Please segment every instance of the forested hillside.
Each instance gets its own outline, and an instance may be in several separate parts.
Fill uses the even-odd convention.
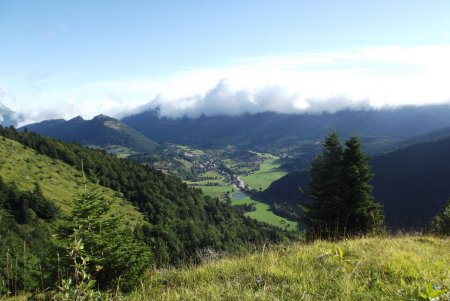
[[[0,128],[0,135],[17,141],[49,157],[60,160],[80,170],[83,161],[85,173],[89,179],[123,194],[124,198],[136,206],[143,214],[146,222],[136,230],[141,239],[147,243],[153,252],[157,264],[175,264],[191,258],[197,250],[208,247],[213,249],[227,251],[234,251],[244,248],[250,244],[258,244],[266,241],[279,242],[287,239],[293,236],[265,224],[259,223],[236,212],[233,208],[218,200],[203,196],[200,190],[189,188],[178,179],[167,176],[152,168],[121,159],[101,151],[89,149],[76,144],[64,143],[60,141],[27,132],[21,133],[12,128]]]
[[[0,174],[6,183],[13,183],[19,189],[25,191],[32,191],[38,185],[44,197],[46,198],[59,209],[62,214],[66,214],[73,209],[73,199],[75,195],[83,190],[85,185],[87,189],[96,191],[111,201],[111,213],[122,215],[129,225],[135,225],[143,222],[143,215],[128,201],[124,199],[122,194],[109,188],[101,186],[95,182],[88,181],[84,182],[81,171],[59,160],[53,159],[21,144],[15,141],[2,137],[0,139]]]
[[[372,162],[374,175],[372,183],[374,187],[374,196],[384,204],[385,211],[390,222],[394,226],[424,226],[439,212],[443,209],[450,196],[450,137],[437,141],[412,145],[382,156],[373,158]]]

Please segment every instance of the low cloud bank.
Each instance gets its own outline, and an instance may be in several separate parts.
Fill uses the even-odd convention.
[[[303,53],[273,57],[251,58],[240,60],[231,65],[220,68],[181,71],[165,77],[125,79],[78,83],[76,88],[58,90],[58,86],[51,90],[39,88],[39,80],[24,97],[24,93],[17,93],[0,86],[0,101],[6,97],[13,105],[12,109],[25,115],[25,119],[21,124],[55,118],[69,119],[79,115],[89,119],[101,113],[118,118],[148,110],[158,108],[162,116],[179,117],[185,115],[194,118],[202,114],[209,115],[234,115],[272,111],[284,113],[307,113],[334,112],[345,109],[360,110],[411,105],[423,105],[448,103],[450,99],[450,86],[447,81],[450,74],[449,45],[439,46],[395,47],[376,47],[336,52],[314,53]]]
[[[326,112],[333,113],[344,109],[359,110],[366,110],[372,108],[368,100],[353,100],[344,96],[340,97],[338,96],[327,98],[301,98],[296,92],[290,92],[287,88],[278,86],[269,86],[258,89],[248,90],[233,90],[225,79],[224,79],[219,81],[217,85],[208,91],[203,95],[198,95],[175,100],[168,100],[158,96],[153,99],[146,104],[131,110],[123,115],[137,114],[144,111],[158,108],[161,116],[177,117],[184,116],[195,118],[203,114],[208,116],[221,115],[239,115],[245,113],[256,113],[268,111],[283,113],[317,113]]]

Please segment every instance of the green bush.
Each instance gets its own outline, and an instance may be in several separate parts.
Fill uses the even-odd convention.
[[[73,244],[77,242],[83,246],[83,254],[79,256],[84,258],[86,267],[86,273],[92,275],[92,281],[96,281],[96,286],[101,289],[120,289],[125,291],[129,290],[135,285],[145,269],[149,267],[152,262],[152,257],[149,248],[135,238],[132,231],[124,225],[118,217],[108,217],[110,203],[95,192],[85,192],[77,196],[74,203],[75,207],[60,229],[60,239],[67,254],[65,266],[69,266],[68,272],[76,283],[77,277],[77,264],[73,262]]]
[[[441,213],[436,216],[431,222],[430,227],[431,232],[442,235],[450,235],[450,200],[449,200]]]

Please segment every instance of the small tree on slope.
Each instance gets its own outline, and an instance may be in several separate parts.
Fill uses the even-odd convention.
[[[94,192],[87,191],[79,195],[75,200],[75,207],[65,222],[60,228],[61,236],[65,249],[69,246],[70,252],[73,252],[73,243],[81,245],[82,253],[81,257],[86,258],[86,273],[90,274],[96,282],[96,286],[102,289],[112,289],[118,286],[125,290],[132,289],[144,272],[150,265],[152,261],[151,253],[147,246],[135,239],[132,231],[117,217],[108,216],[111,203]],[[73,258],[68,262],[73,267]],[[78,273],[68,270],[74,274],[76,279]]]

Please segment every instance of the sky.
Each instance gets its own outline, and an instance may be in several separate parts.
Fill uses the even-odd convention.
[[[0,0],[0,104],[22,114],[26,123],[55,118],[70,118],[81,115],[87,119],[102,113],[118,118],[144,110],[159,107],[162,115],[181,116],[252,113],[269,110],[283,112],[332,112],[345,108],[360,109],[441,103],[449,103],[450,96],[450,1],[383,0],[325,1],[318,0],[242,1],[211,1],[65,0]]]

